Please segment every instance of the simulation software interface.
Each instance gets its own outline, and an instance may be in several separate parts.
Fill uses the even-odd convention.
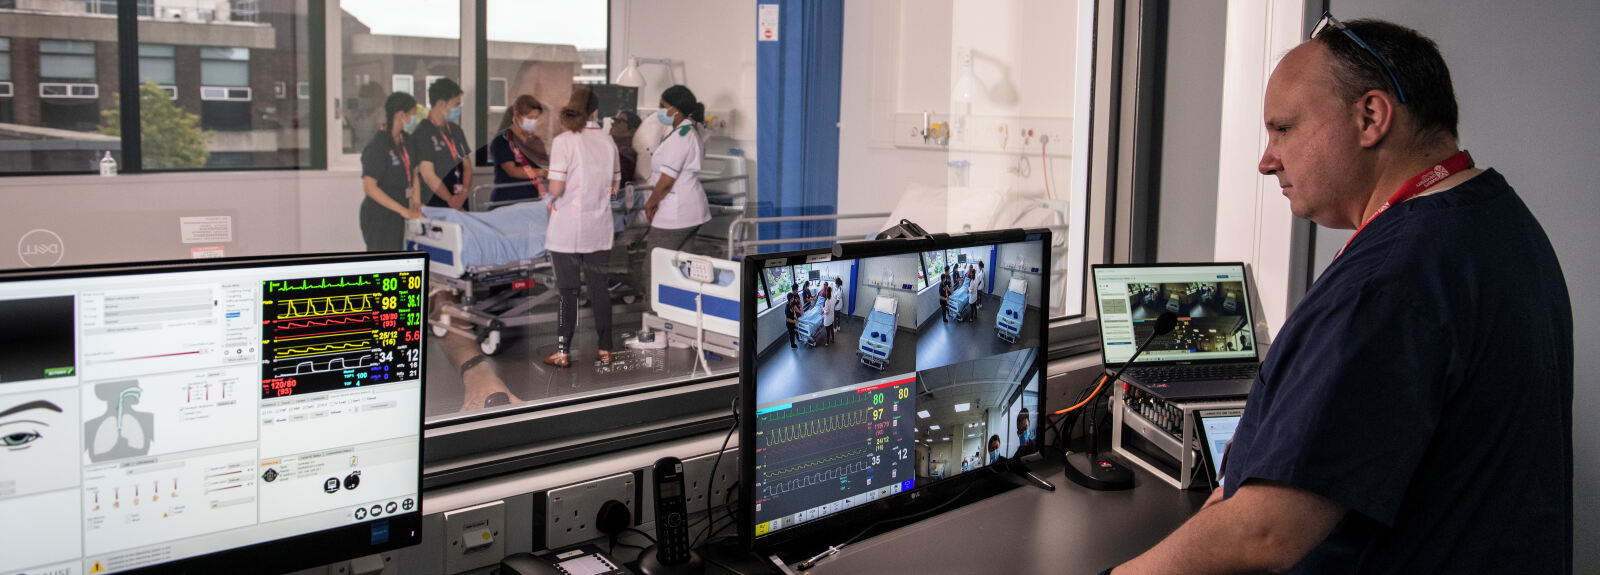
[[[419,445],[422,381],[421,318],[425,271],[421,257],[0,282],[0,317],[8,318],[8,332],[0,337],[0,533],[0,573],[111,573],[359,523],[372,523],[374,545],[389,536],[383,518],[419,510]]]
[[[766,266],[768,288],[785,286],[792,277],[803,291],[808,274],[845,289],[832,346],[791,345],[787,336],[780,337],[759,354],[755,363],[754,536],[761,537],[858,507],[1036,450],[1039,379],[1035,371],[1040,345],[1035,324],[1024,326],[1015,342],[996,337],[996,318],[1007,310],[1036,322],[1041,312],[1043,244],[1031,241],[859,259]],[[940,321],[941,308],[917,308],[919,299],[937,302],[941,279],[948,274],[966,291],[969,271],[979,282],[983,308],[975,321]],[[887,361],[855,362],[873,349],[885,352]],[[764,313],[783,314],[783,302]],[[851,346],[843,354],[835,346]]]
[[[1190,266],[1105,267],[1094,270],[1106,362],[1114,364],[1125,362],[1154,328],[1156,318],[1168,311],[1176,314],[1178,322],[1172,333],[1155,338],[1138,359],[1138,363],[1206,359],[1233,359],[1252,358],[1256,355],[1243,266],[1238,265]]]

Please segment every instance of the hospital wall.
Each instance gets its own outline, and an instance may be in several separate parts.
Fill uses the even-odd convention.
[[[917,327],[917,299],[915,290],[900,289],[900,285],[909,284],[915,286],[919,266],[915,257],[891,257],[887,258],[868,258],[860,261],[860,282],[857,287],[858,303],[853,315],[865,318],[871,314],[873,300],[880,295],[893,297],[898,300],[896,318],[898,328],[915,331]],[[893,274],[894,286],[881,288],[867,283],[879,281],[886,271]]]
[[[1028,190],[1043,194],[1046,171],[1059,198],[1068,186],[1070,129],[1062,128],[1063,141],[1049,147],[1051,159],[1046,167],[1036,138],[1024,151],[1019,134],[1009,136],[1009,152],[1000,153],[993,120],[1004,117],[1013,131],[1035,118],[1039,125],[1070,126],[1073,101],[1072,75],[1059,72],[1073,66],[1076,24],[1075,3],[1014,0],[889,0],[845,3],[844,50],[841,91],[839,213],[892,212],[910,186],[941,188],[953,183],[974,188]],[[970,115],[991,129],[970,129],[965,141],[943,146],[896,142],[908,117],[932,110],[936,121],[947,121],[952,110],[951,87],[960,69],[957,54],[962,47],[975,50],[975,74],[987,85],[988,93],[971,104]],[[878,231],[879,221],[857,220],[840,223],[840,234],[864,234]],[[1021,160],[1029,168],[1021,173],[1009,173]],[[968,168],[949,168],[948,162],[968,162]]]
[[[757,339],[755,348],[758,352],[764,352],[771,346],[787,339],[786,316],[782,307],[778,306],[758,313],[756,335]]]
[[[1040,298],[1043,288],[1043,273],[1033,273],[1029,271],[1014,271],[1007,266],[1025,267],[1029,269],[1038,268],[1041,250],[1038,241],[1021,243],[1003,244],[997,247],[995,261],[990,264],[994,266],[995,277],[991,292],[1002,297],[1009,288],[1010,282],[1014,277],[1027,281],[1027,290],[1025,300],[1028,306],[1037,308],[1040,304]]]

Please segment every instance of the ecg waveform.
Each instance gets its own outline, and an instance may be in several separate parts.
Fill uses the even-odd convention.
[[[914,477],[911,421],[915,412],[911,389],[916,379],[911,378],[874,382],[820,397],[805,399],[757,413],[756,451],[758,523],[842,500]]]
[[[364,276],[338,276],[263,282],[263,399],[420,378],[423,277],[416,273],[405,272]],[[289,296],[277,299],[275,293]]]

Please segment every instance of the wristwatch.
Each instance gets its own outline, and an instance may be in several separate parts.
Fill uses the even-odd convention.
[[[463,362],[459,369],[460,372],[464,377],[467,371],[476,366],[489,359],[489,356],[483,354],[479,354]]]

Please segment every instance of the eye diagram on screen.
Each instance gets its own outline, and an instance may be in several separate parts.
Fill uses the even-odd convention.
[[[792,398],[781,404],[758,408],[756,504],[759,534],[820,517],[911,488],[914,476],[912,451],[913,377],[904,376]]]
[[[262,395],[264,399],[420,378],[421,298],[418,289],[422,280],[418,274],[402,272],[364,276],[327,277],[265,282],[263,286],[263,370]]]

